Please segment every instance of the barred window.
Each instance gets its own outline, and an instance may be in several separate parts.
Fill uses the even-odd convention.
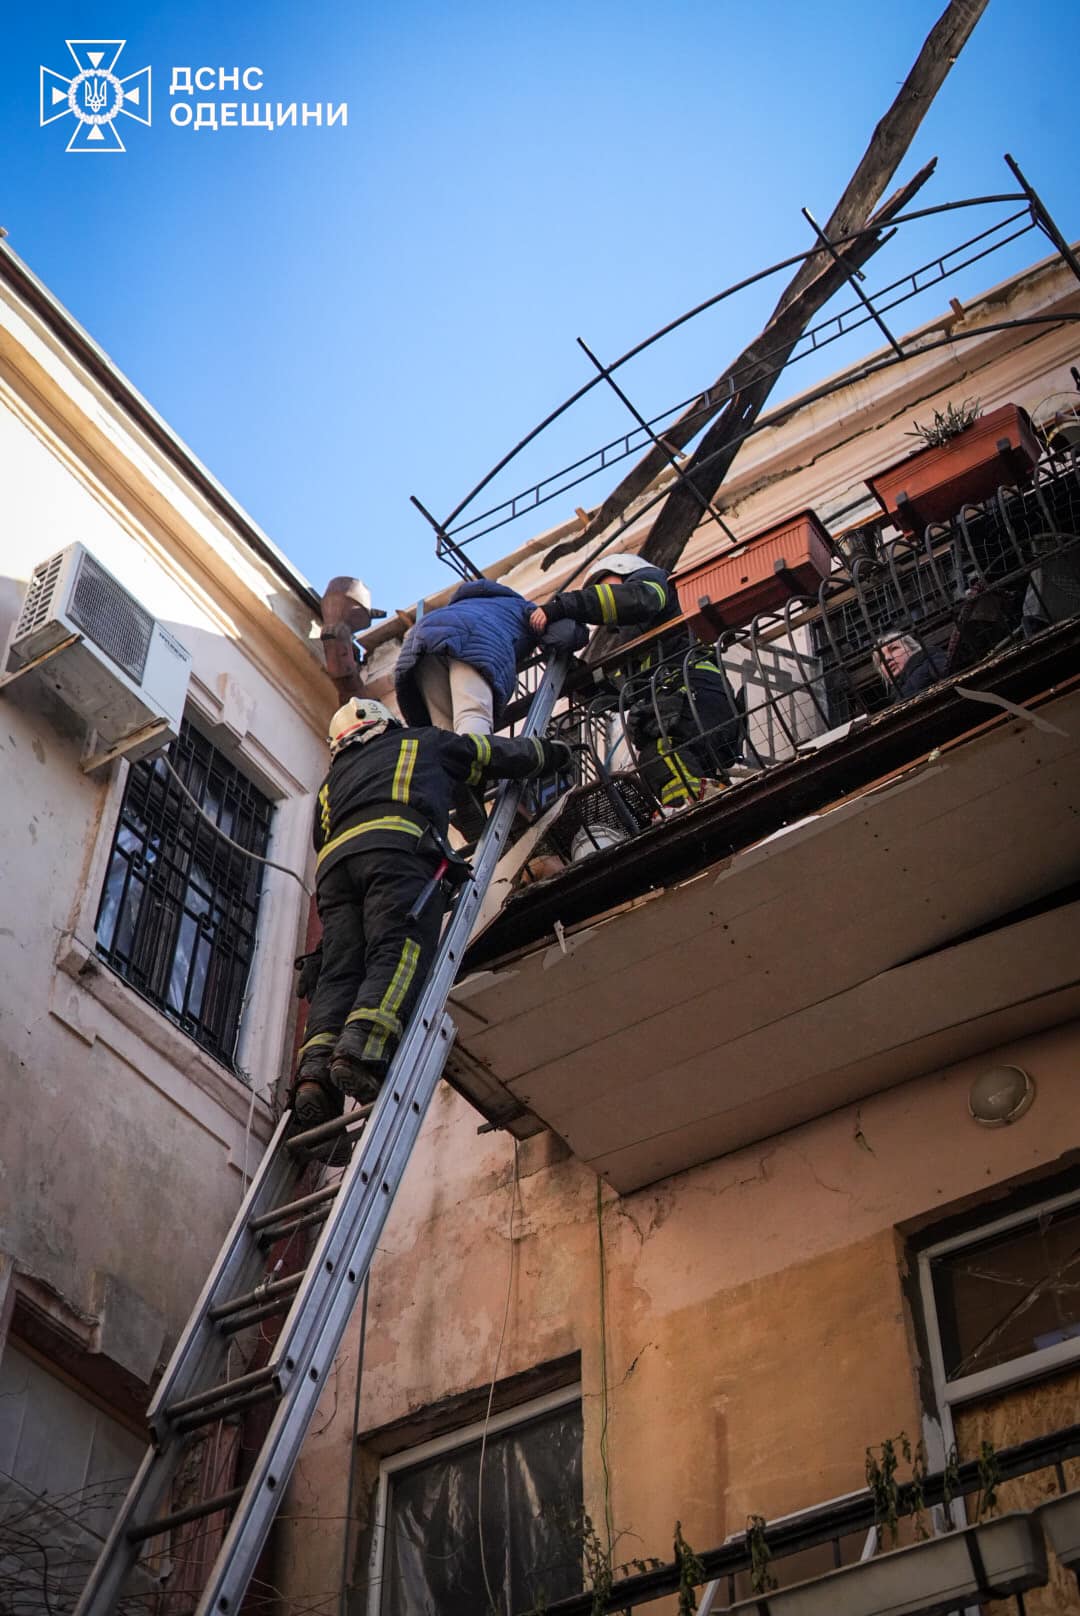
[[[224,841],[193,808],[160,756],[140,761],[130,768],[96,923],[98,953],[111,968],[219,1061],[232,1068],[255,942],[263,868]],[[193,797],[227,836],[259,856],[266,854],[273,806],[219,751],[185,720],[179,737],[165,754]]]

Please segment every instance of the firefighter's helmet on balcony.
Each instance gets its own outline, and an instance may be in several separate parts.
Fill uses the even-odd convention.
[[[584,582],[589,583],[606,574],[613,574],[620,577],[627,578],[637,572],[651,567],[651,563],[635,553],[619,553],[611,555],[597,557],[587,568],[584,577]]]

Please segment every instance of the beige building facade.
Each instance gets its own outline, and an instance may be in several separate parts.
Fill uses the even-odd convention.
[[[851,735],[797,755],[765,820],[736,816],[751,780],[617,848],[516,895],[473,951],[473,969],[451,998],[460,1038],[452,1075],[502,1131],[449,1085],[439,1089],[379,1249],[363,1314],[352,1323],[276,1533],[276,1577],[297,1610],[341,1596],[352,1613],[552,1608],[581,1581],[582,1512],[613,1566],[671,1558],[676,1520],[695,1550],[719,1547],[755,1514],[772,1523],[862,1488],[866,1448],[905,1431],[939,1468],[954,1442],[968,1459],[986,1435],[999,1447],[1076,1421],[1077,1327],[1054,1253],[1080,1229],[1076,1074],[1080,1048],[1075,812],[1080,799],[1075,624],[1055,624],[1053,659],[1019,645],[1013,684],[979,678],[985,701],[925,696],[896,752],[858,753]],[[1055,258],[965,304],[944,347],[941,322],[904,338],[908,362],[789,410],[750,439],[723,488],[724,515],[741,539],[811,506],[834,531],[873,509],[864,478],[907,453],[910,424],[960,396],[1028,409],[1073,386],[1080,285]],[[544,571],[544,553],[577,531],[571,520],[511,554],[488,574],[542,600],[572,571],[575,557]],[[1034,1101],[1010,1126],[986,1127],[970,1111],[980,1078],[1014,1067],[1034,1085]],[[407,612],[368,634],[370,688],[387,692]],[[1080,1609],[1059,1569],[1051,1593],[1030,1595],[1028,1611]],[[824,1546],[783,1566],[784,1581],[826,1570],[833,1562]],[[1002,1325],[1020,1295],[1037,1311],[1031,1339]],[[704,521],[685,555],[690,564],[718,548],[716,525]],[[485,1564],[461,1546],[487,1508]],[[1044,1470],[1007,1499],[1042,1497],[1056,1485]],[[716,1610],[750,1589],[743,1575],[714,1592]],[[962,341],[962,332],[1030,316],[1035,322]],[[1038,1299],[1051,1293],[1065,1310],[1050,1327]],[[647,534],[651,513],[626,535],[633,549]],[[488,1505],[477,1497],[481,1440]],[[506,1506],[501,1535],[491,1489]]]

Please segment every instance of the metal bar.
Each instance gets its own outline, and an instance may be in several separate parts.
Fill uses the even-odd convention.
[[[345,1113],[341,1116],[289,1136],[285,1142],[286,1149],[291,1152],[304,1152],[319,1144],[337,1136],[354,1125],[367,1123],[374,1105],[367,1105]]]
[[[214,1322],[218,1322],[252,1306],[258,1306],[272,1297],[283,1296],[292,1293],[299,1285],[302,1275],[298,1272],[280,1280],[265,1282],[244,1294],[210,1309],[209,1316]]]
[[[1078,281],[1080,281],[1080,261],[1067,241],[1061,234],[1053,218],[1011,154],[1005,153],[1005,161],[1014,175],[1031,207],[1033,215],[1045,233],[1054,245]]]
[[[695,469],[701,470],[731,449],[733,445],[745,442],[758,431],[780,425],[790,415],[844,388],[869,379],[895,364],[906,361],[910,356],[892,354],[874,360],[830,380],[771,411],[767,417],[759,417],[752,426],[700,461]],[[1080,313],[1065,311],[1050,315],[1031,315],[1018,319],[991,323],[961,331],[955,330],[939,339],[921,343],[917,352],[921,356],[938,348],[1000,332],[1043,325],[1056,326],[1080,322]],[[613,530],[602,537],[595,548],[584,556],[568,579],[563,580],[563,588],[587,566],[589,562],[668,496],[670,489],[664,488],[638,504]]]
[[[897,307],[1037,227],[1027,206],[878,290],[873,295],[882,311]],[[628,434],[603,445],[533,485],[460,524],[452,536],[464,546],[512,522],[519,513],[517,503],[533,496],[531,509],[562,495],[634,452],[633,434]],[[870,322],[870,314],[848,324],[843,323],[862,307],[857,303],[807,329],[798,342],[810,342],[809,350],[791,353],[788,366]],[[645,425],[652,430],[670,416],[682,415],[698,396],[708,400],[702,407],[703,418],[712,411],[711,389],[702,394],[695,394],[649,418]],[[1027,221],[1022,229],[955,263],[945,263],[1021,218]],[[509,509],[511,514],[473,533],[469,530]],[[882,306],[880,299],[910,283],[912,288]],[[917,278],[931,269],[938,269],[935,277],[919,284]],[[836,325],[836,333],[819,341],[819,335]],[[583,473],[569,482],[562,481],[576,471]],[[541,492],[551,484],[558,484],[548,493]],[[581,470],[597,460],[588,471]],[[726,397],[735,391],[729,386]]]
[[[338,1194],[339,1185],[335,1183],[322,1188],[251,1219],[249,1227],[253,1233],[257,1233],[285,1219],[290,1219],[302,1212],[330,1201]]]
[[[267,1385],[225,1400],[220,1403],[177,1420],[175,1424],[176,1432],[185,1435],[208,1424],[215,1423],[240,1411],[276,1396],[277,1392],[273,1385]]]
[[[610,369],[616,370],[673,331],[737,293],[783,270],[802,264],[821,249],[814,248],[790,256],[729,286],[663,326],[612,362]],[[508,452],[455,507],[446,519],[444,532],[495,477],[525,448],[550,425],[599,384],[601,377],[596,377],[586,383],[549,414]],[[899,214],[887,221],[888,227],[893,229],[900,224],[964,208],[1025,200],[1024,195],[1016,193],[999,193],[972,198],[967,198]],[[885,225],[867,226],[834,239],[834,246],[843,246],[869,235],[880,234]]]
[[[768,1524],[765,1530],[774,1561],[829,1542],[833,1538],[870,1530],[875,1526],[874,1501],[869,1491],[865,1489]],[[1048,1436],[1038,1436],[996,1454],[1002,1482],[1050,1466],[1055,1460],[1080,1456],[1080,1423]],[[679,1590],[679,1567],[671,1564],[625,1579],[602,1608],[610,1612],[624,1606],[634,1608]],[[744,1534],[700,1555],[708,1577],[717,1580],[751,1568]],[[546,1607],[550,1616],[592,1616],[596,1608],[589,1593],[567,1597]],[[980,1491],[978,1459],[959,1466],[959,1485],[952,1488],[952,1496],[971,1495]],[[948,1485],[944,1471],[932,1473],[925,1478],[924,1504],[930,1508],[943,1502]],[[915,1502],[909,1487],[901,1487],[902,1514],[910,1513]]]
[[[283,1295],[255,1307],[249,1312],[233,1314],[220,1322],[220,1330],[229,1335],[235,1334],[265,1319],[285,1311],[290,1304],[290,1295]]]
[[[890,331],[869,297],[862,289],[855,272],[843,261],[824,231],[811,214],[804,206],[801,211],[836,264],[848,280],[856,294],[868,311],[894,351],[901,358],[905,357],[904,352]]]
[[[459,547],[443,525],[438,522],[415,495],[409,495],[410,500],[434,529],[438,537],[438,552],[441,556],[444,550],[452,554],[464,572],[464,576],[479,580],[484,576],[473,562]]]
[[[223,1399],[228,1396],[264,1384],[273,1379],[275,1373],[271,1365],[259,1369],[208,1388],[167,1406],[165,1412],[170,1421]]]
[[[651,440],[667,457],[678,478],[687,486],[704,513],[711,515],[731,542],[736,543],[736,538],[713,501],[699,491],[696,485],[680,463],[677,452],[662,438],[656,434],[615,380],[608,368],[603,365],[581,337],[575,339],[583,351]]]
[[[243,1487],[238,1487],[159,1518],[152,1523],[133,1530],[129,1535],[129,1542],[138,1543],[167,1532],[174,1528],[230,1507],[242,1497]]]
[[[304,1229],[314,1227],[324,1223],[330,1212],[330,1207],[320,1207],[304,1215],[282,1222],[276,1222],[269,1228],[264,1228],[258,1237],[261,1250],[288,1236],[292,1236]]]

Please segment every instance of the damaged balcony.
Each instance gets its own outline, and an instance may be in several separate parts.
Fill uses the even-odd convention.
[[[460,1034],[449,1076],[489,1119],[523,1137],[546,1127],[623,1194],[906,1080],[1080,1013],[1080,768],[1080,620],[1080,476],[1071,452],[1040,465],[1032,488],[1006,490],[915,537],[876,522],[845,538],[815,598],[800,595],[688,654],[685,631],[674,653],[666,623],[649,671],[606,693],[590,682],[569,699],[560,732],[579,741],[580,776],[565,796],[538,816],[508,857],[502,892],[515,888],[475,937],[452,1006]],[[712,762],[704,801],[672,815],[662,811],[637,765],[626,722],[634,702],[651,701],[656,711],[699,654],[723,669],[739,716],[739,763]],[[925,688],[906,692],[881,648],[899,636],[923,662]]]

